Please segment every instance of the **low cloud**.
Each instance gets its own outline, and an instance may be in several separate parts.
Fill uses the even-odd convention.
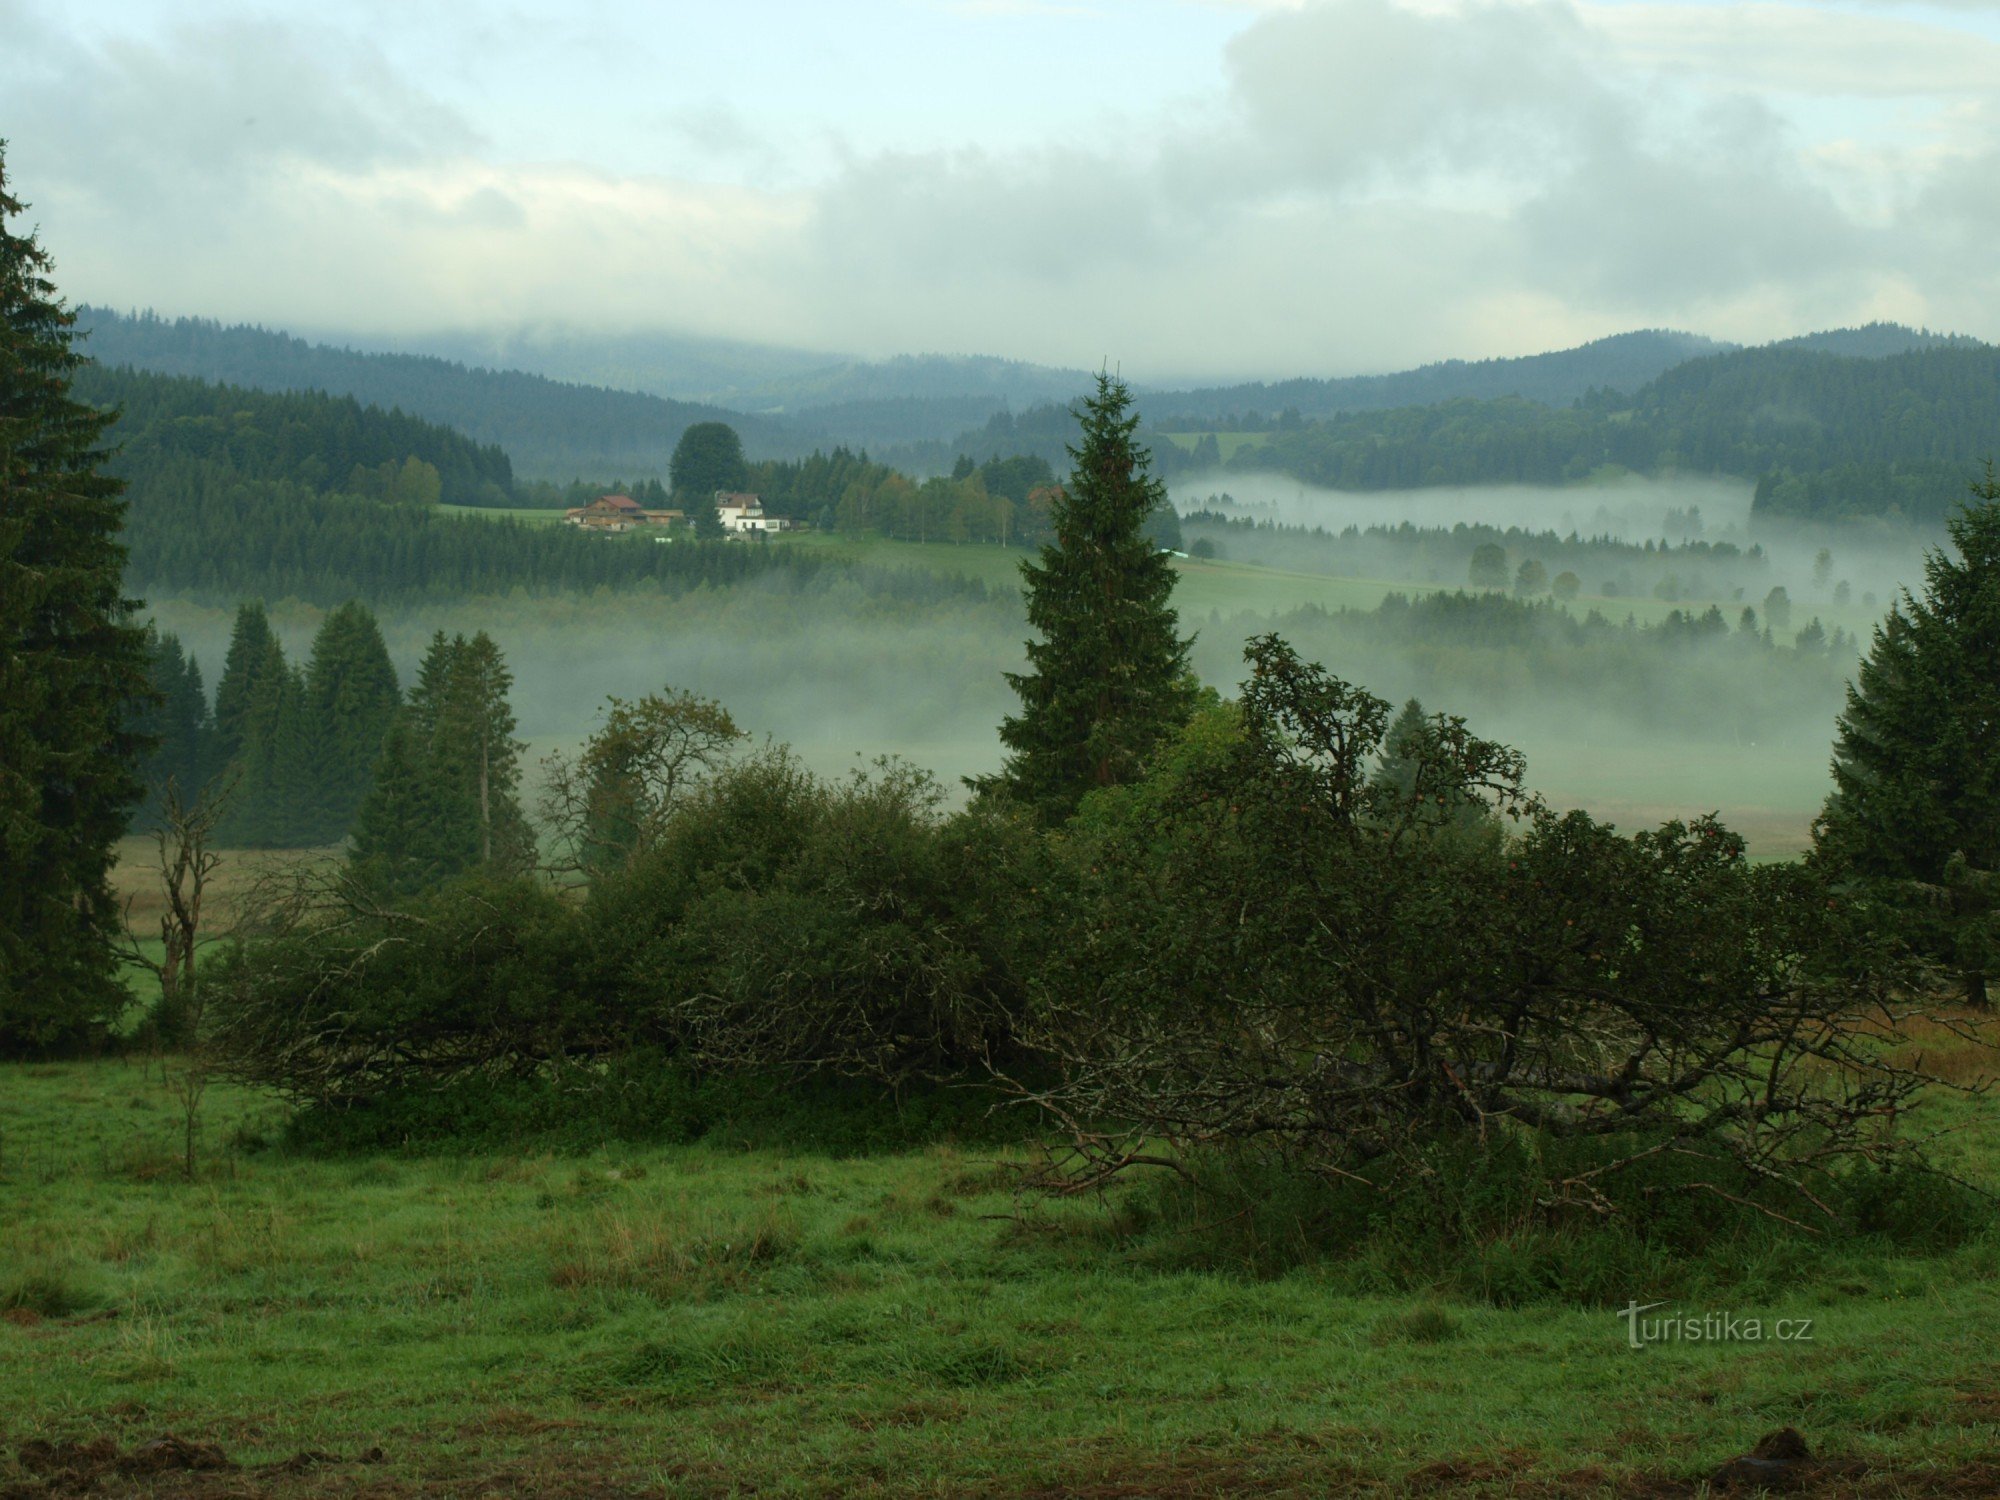
[[[146,39],[91,41],[22,4],[0,2],[0,24],[26,42],[0,61],[13,190],[33,200],[66,292],[79,299],[377,333],[555,323],[689,332],[862,350],[955,349],[1091,366],[1108,355],[1135,375],[1340,372],[1445,356],[1533,351],[1636,325],[1673,325],[1744,339],[1887,315],[1995,336],[2000,47],[1981,36],[1886,5],[1866,14],[1789,6],[1612,6],[1559,0],[1434,6],[1351,0],[1255,11],[1218,60],[1218,86],[1094,138],[1051,138],[1035,148],[850,154],[812,181],[784,173],[797,145],[735,107],[654,106],[647,127],[695,144],[734,179],[708,182],[501,153],[469,112],[443,104],[367,40],[332,25],[223,20]]]

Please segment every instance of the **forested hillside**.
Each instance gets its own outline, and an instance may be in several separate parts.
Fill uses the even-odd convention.
[[[119,451],[111,468],[127,481],[127,588],[138,594],[177,593],[230,601],[245,597],[292,598],[331,605],[353,597],[378,602],[475,595],[643,588],[665,593],[768,576],[788,586],[806,585],[824,573],[851,574],[849,564],[794,549],[684,543],[667,546],[502,520],[471,522],[437,510],[431,501],[506,502],[512,479],[506,455],[432,423],[320,393],[259,393],[196,380],[84,366],[75,387],[85,400],[124,411],[110,434]],[[897,598],[985,591],[978,585],[884,570],[865,579],[870,590]],[[773,478],[802,472],[774,465]]]
[[[1288,408],[1305,417],[1426,405],[1452,400],[1520,397],[1552,405],[1568,405],[1596,388],[1631,392],[1666,370],[1687,360],[1735,347],[1693,334],[1667,330],[1642,330],[1611,336],[1571,349],[1523,357],[1471,361],[1452,359],[1397,373],[1327,379],[1301,379],[1149,394],[1143,404],[1154,423],[1172,430],[1217,426],[1243,431],[1246,420],[1254,429]]]
[[[503,446],[523,476],[561,481],[581,475],[664,476],[667,460],[682,431],[697,422],[725,420],[737,429],[753,456],[798,457],[812,450],[813,440],[777,422],[655,396],[565,383],[525,373],[472,368],[442,359],[404,354],[370,354],[309,343],[281,333],[199,319],[126,316],[100,308],[79,308],[79,327],[89,335],[83,347],[101,364],[211,380],[267,391],[322,391],[443,423],[482,443]]]
[[[402,413],[318,393],[272,393],[90,364],[79,367],[72,387],[79,398],[101,408],[117,407],[122,415],[113,432],[123,470],[133,477],[151,477],[185,462],[224,469],[244,480],[289,480],[316,492],[333,490],[420,503],[509,505],[514,481],[509,457],[498,446],[478,444],[446,427]]]
[[[1758,514],[1825,520],[1870,514],[1933,523],[1952,511],[1985,458],[2000,456],[2000,348],[1944,343],[1882,358],[1846,357],[1800,348],[1761,347],[1690,361],[1660,376],[1628,399],[1605,392],[1565,410],[1518,398],[1332,417],[1273,433],[1231,455],[1231,468],[1274,471],[1328,487],[1370,490],[1497,482],[1557,484],[1579,480],[1608,464],[1642,474],[1694,471],[1758,480]]]

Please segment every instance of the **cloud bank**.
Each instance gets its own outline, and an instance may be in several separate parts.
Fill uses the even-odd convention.
[[[1059,127],[1025,144],[862,149],[827,117],[806,138],[763,130],[754,96],[711,109],[660,101],[634,117],[681,144],[655,171],[632,167],[632,138],[599,155],[521,150],[522,124],[436,90],[337,6],[313,23],[235,13],[145,35],[81,34],[50,9],[0,2],[0,119],[14,191],[29,200],[72,298],[381,335],[538,324],[667,329],[880,354],[938,348],[1089,366],[1108,356],[1139,377],[1354,372],[1440,357],[1535,351],[1634,326],[1675,326],[1746,340],[1884,317],[2000,337],[2000,52],[1982,6],[1677,5],[1536,0],[1446,5],[1350,0],[1244,11],[1202,94],[1118,99],[1098,130]],[[959,7],[966,25],[1063,25],[1066,7]],[[619,74],[615,8],[603,13],[605,88],[639,88]],[[498,100],[491,109],[561,109],[560,98]]]

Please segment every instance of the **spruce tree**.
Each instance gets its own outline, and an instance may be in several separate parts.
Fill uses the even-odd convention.
[[[1080,443],[1069,450],[1074,471],[1050,511],[1053,540],[1022,565],[1029,623],[1041,636],[1026,645],[1030,671],[1007,676],[1023,705],[999,730],[1009,755],[1001,773],[972,782],[979,790],[1013,797],[1052,821],[1069,816],[1087,791],[1135,779],[1152,750],[1186,720],[1196,691],[1186,665],[1188,646],[1177,634],[1177,617],[1169,602],[1175,579],[1168,560],[1144,534],[1148,519],[1165,501],[1164,486],[1149,473],[1150,456],[1134,437],[1139,420],[1124,382],[1101,373],[1096,390],[1082,405]]]
[[[440,780],[419,738],[415,714],[406,709],[392,722],[372,770],[371,785],[354,818],[349,859],[358,878],[383,897],[398,898],[412,896],[470,868],[477,859],[477,827],[462,806],[453,806],[452,789]]]
[[[239,606],[215,699],[215,752],[221,765],[234,764],[243,749],[245,715],[260,686],[258,674],[269,664],[274,640],[262,603],[245,603]]]
[[[24,208],[9,192],[0,141],[0,900],[0,1051],[16,1052],[75,1045],[106,1024],[128,1003],[109,938],[117,917],[108,882],[114,848],[143,789],[136,770],[145,746],[133,723],[148,694],[148,644],[120,587],[125,555],[118,536],[124,509],[119,482],[101,473],[103,434],[112,417],[72,398],[71,382],[84,357],[72,345],[74,319],[47,276],[53,263],[33,235],[15,236],[8,225]]]
[[[175,634],[148,631],[149,667],[153,701],[136,721],[153,745],[142,767],[142,778],[148,790],[148,819],[157,811],[157,799],[170,781],[191,801],[213,771],[212,726],[200,667]]]
[[[305,677],[305,708],[312,761],[313,843],[333,843],[346,837],[369,787],[375,763],[402,702],[398,680],[375,617],[364,605],[351,601],[328,614],[315,638]]]
[[[496,643],[482,630],[460,645],[439,715],[438,743],[447,750],[447,763],[470,796],[478,821],[480,862],[517,869],[532,859],[531,839],[518,800],[520,742],[513,738],[517,723],[509,702],[512,676]]]
[[[1835,786],[1815,827],[1815,856],[1861,884],[1897,914],[1898,926],[1929,956],[1955,969],[1972,1003],[1985,1005],[1987,980],[2000,960],[2000,911],[1995,910],[2000,871],[2000,486],[1990,465],[1969,506],[1947,523],[1955,557],[1940,549],[1927,556],[1923,597],[1905,592],[1876,632],[1838,723],[1833,769]]]
[[[280,643],[273,636],[267,642],[264,660],[254,671],[255,695],[243,708],[241,749],[233,765],[240,778],[224,831],[232,842],[253,847],[282,848],[305,847],[321,841],[315,806],[314,759],[303,675],[286,663]]]
[[[397,721],[398,745],[392,755],[388,743],[374,773],[379,785],[364,802],[356,822],[351,857],[357,869],[395,870],[397,874],[381,877],[384,889],[406,894],[409,879],[432,884],[479,864],[518,870],[533,861],[533,838],[518,800],[520,742],[514,739],[515,720],[507,697],[512,679],[497,645],[484,633],[447,637],[438,632],[423,658],[406,708]],[[398,816],[414,820],[422,830],[406,839],[394,826]]]

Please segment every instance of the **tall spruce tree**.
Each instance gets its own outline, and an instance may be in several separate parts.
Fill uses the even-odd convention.
[[[1001,773],[972,782],[979,791],[1010,795],[1052,821],[1069,816],[1087,791],[1135,779],[1151,751],[1188,718],[1196,691],[1186,664],[1189,643],[1178,637],[1176,613],[1169,604],[1175,578],[1168,559],[1146,535],[1147,520],[1165,501],[1164,485],[1149,473],[1150,454],[1133,439],[1139,420],[1124,382],[1100,373],[1095,393],[1082,403],[1080,444],[1070,449],[1074,472],[1050,511],[1053,540],[1022,565],[1029,623],[1041,637],[1026,644],[1031,671],[1007,676],[1022,701],[1022,712],[1005,720],[999,734],[1010,752]]]
[[[517,724],[508,698],[513,678],[497,645],[483,630],[460,644],[439,715],[438,742],[450,748],[446,763],[468,791],[478,819],[480,862],[489,866],[520,868],[532,859],[532,840],[518,800],[519,758],[524,746],[513,737]]]
[[[267,640],[263,662],[254,671],[254,695],[245,706],[241,722],[242,742],[233,767],[240,777],[224,831],[231,842],[254,847],[297,848],[321,842],[315,807],[314,757],[303,675],[286,661],[280,642],[273,636]]]
[[[477,827],[462,801],[454,802],[453,789],[440,779],[418,736],[414,712],[406,708],[391,724],[372,770],[371,784],[354,818],[349,859],[358,878],[380,895],[394,899],[414,895],[470,868],[477,860]]]
[[[0,906],[0,1051],[18,1052],[78,1044],[112,1020],[128,1001],[108,939],[117,917],[108,882],[114,847],[142,790],[136,767],[145,745],[133,725],[148,690],[147,641],[122,593],[121,484],[100,472],[103,434],[112,417],[72,398],[70,381],[84,357],[72,346],[73,319],[49,278],[52,261],[33,235],[16,236],[8,225],[25,207],[9,193],[0,141]]]
[[[371,783],[373,770],[402,702],[398,680],[374,614],[352,600],[329,613],[315,638],[305,676],[305,707],[310,745],[315,843],[333,843],[346,837]]]
[[[138,717],[138,727],[154,743],[142,766],[142,778],[148,790],[147,819],[157,814],[159,797],[170,781],[191,801],[213,771],[213,729],[201,671],[194,657],[186,653],[177,635],[148,630],[149,668],[153,700]]]
[[[1969,505],[1947,525],[1955,557],[1940,549],[1927,556],[1923,597],[1905,592],[1880,625],[1839,718],[1833,764],[1834,788],[1815,827],[1815,854],[1837,871],[1863,884],[1898,916],[1898,926],[1933,958],[1955,969],[1972,1003],[1987,1004],[1987,980],[2000,964],[2000,784],[2000,485],[1990,464]]]
[[[423,659],[406,708],[397,720],[395,744],[386,741],[375,771],[376,788],[364,802],[355,825],[351,861],[385,890],[400,895],[482,864],[501,869],[521,869],[533,860],[533,838],[518,800],[520,742],[514,739],[515,721],[508,698],[512,677],[496,644],[482,631],[472,637],[435,635]]]
[[[271,648],[275,641],[262,603],[249,602],[239,605],[215,700],[215,751],[219,764],[226,766],[235,762],[243,750],[244,722],[250,702],[256,697],[260,686],[259,675],[272,660]]]

